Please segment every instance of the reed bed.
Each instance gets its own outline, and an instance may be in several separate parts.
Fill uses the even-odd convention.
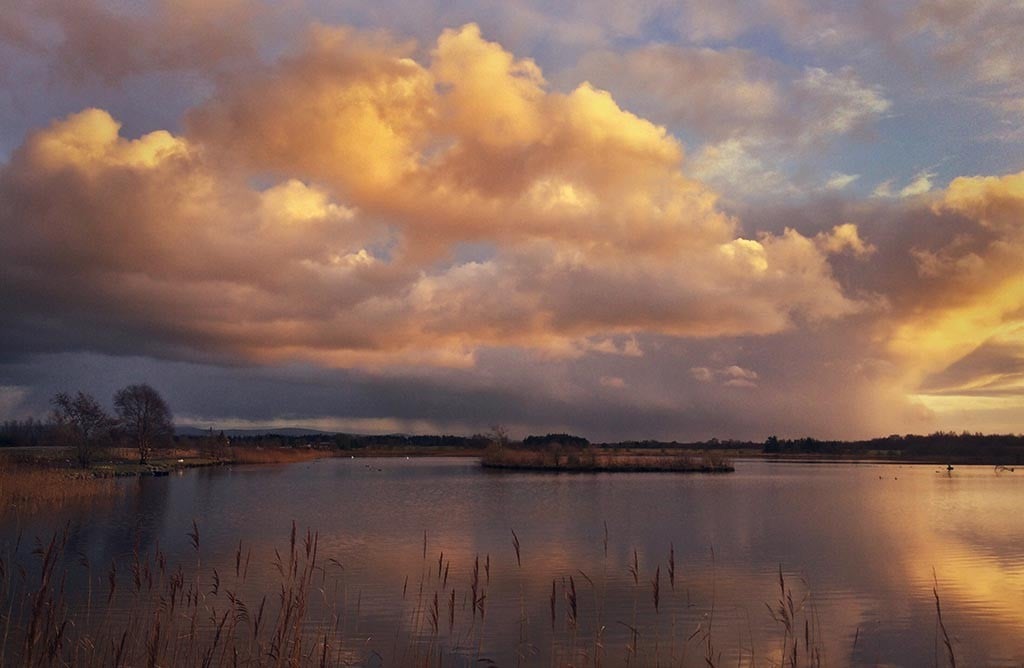
[[[33,512],[56,509],[68,505],[80,505],[114,498],[122,493],[123,489],[114,480],[95,478],[89,474],[63,468],[18,464],[7,461],[0,464],[0,517],[6,512],[21,511]]]
[[[191,467],[230,464],[289,464],[332,456],[330,451],[300,448],[258,448],[236,447],[213,453],[189,449],[164,450],[146,466],[134,462],[135,451],[111,448],[103,451],[104,457],[85,469],[76,467],[61,449],[0,453],[0,518],[8,514],[21,515],[49,512],[69,506],[88,507],[92,504],[113,500],[125,493],[126,487],[118,483],[116,477],[159,474],[164,475],[173,470]]]
[[[334,452],[323,450],[304,448],[256,448],[237,446],[228,449],[223,456],[226,462],[237,464],[262,464],[293,463],[312,460],[334,456]]]
[[[732,472],[734,468],[729,460],[716,453],[641,455],[604,450],[596,448],[576,449],[558,448],[536,449],[491,446],[481,458],[482,465],[489,468],[571,472],[692,472],[711,473]]]
[[[311,448],[238,445],[206,448],[172,448],[155,450],[151,458],[152,464],[156,466],[164,466],[178,464],[186,466],[228,464],[265,464],[292,463],[317,459],[335,455],[333,451]],[[106,450],[112,462],[134,463],[137,459],[137,451],[129,449],[110,449]]]

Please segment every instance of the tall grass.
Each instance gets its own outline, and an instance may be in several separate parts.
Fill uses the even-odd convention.
[[[30,570],[0,559],[1,590],[8,607],[3,613],[3,653],[0,664],[35,666],[187,666],[258,665],[277,666],[340,665],[343,647],[330,639],[337,637],[337,629],[324,619],[313,622],[307,618],[310,602],[326,579],[328,569],[318,560],[319,535],[313,532],[298,533],[293,525],[287,550],[275,553],[272,563],[278,577],[275,585],[259,596],[245,599],[237,593],[248,578],[248,554],[240,543],[233,572],[199,568],[201,541],[197,526],[190,535],[197,562],[195,570],[169,566],[165,554],[158,548],[150,555],[134,554],[128,565],[112,563],[106,573],[106,590],[93,593],[91,582],[86,601],[74,600],[66,587],[68,572],[57,567],[67,562],[68,531],[59,532],[33,550],[36,562]],[[88,561],[80,561],[81,566],[92,571]]]
[[[19,464],[8,461],[0,463],[0,516],[7,512],[22,511],[32,512],[55,509],[67,505],[80,505],[116,497],[124,490],[114,480],[94,478],[90,475],[61,468]]]

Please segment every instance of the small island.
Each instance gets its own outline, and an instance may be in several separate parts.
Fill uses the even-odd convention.
[[[490,469],[571,473],[633,472],[718,473],[729,473],[735,470],[730,460],[715,452],[655,451],[639,451],[631,449],[593,445],[587,439],[567,434],[552,434],[528,437],[520,443],[512,443],[500,433],[495,435],[481,457],[481,466]]]

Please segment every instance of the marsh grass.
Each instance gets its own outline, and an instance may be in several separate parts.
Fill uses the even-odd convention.
[[[568,472],[696,472],[711,473],[730,472],[734,470],[730,460],[716,452],[659,454],[638,454],[594,447],[578,448],[553,446],[541,449],[492,445],[486,450],[481,458],[482,465],[489,468]]]
[[[0,511],[15,509],[31,511],[49,509],[115,496],[124,490],[110,478],[129,476],[163,474],[179,469],[230,464],[287,464],[314,460],[334,455],[331,451],[308,448],[274,447],[246,447],[242,446],[213,451],[190,449],[159,449],[146,465],[137,464],[135,450],[108,448],[97,454],[89,467],[80,468],[67,456],[68,452],[58,448],[27,451],[0,452]]]
[[[115,498],[124,491],[114,480],[96,478],[89,474],[63,468],[5,462],[0,462],[0,516],[9,512],[30,512],[51,511],[67,505],[82,505]]]
[[[174,468],[180,463],[183,467],[210,465],[235,464],[283,464],[314,460],[332,456],[337,453],[327,450],[301,447],[236,445],[228,447],[194,448],[178,448],[155,450],[151,458],[153,465]],[[110,451],[115,463],[124,462],[134,463],[137,458],[132,450],[119,449]]]
[[[228,449],[223,459],[228,463],[239,464],[282,464],[309,461],[334,456],[333,452],[324,450],[301,448],[256,448],[236,446]]]

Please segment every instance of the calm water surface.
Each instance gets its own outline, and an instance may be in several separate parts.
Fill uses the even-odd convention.
[[[3,520],[0,548],[9,554],[20,530],[24,544],[70,521],[69,552],[98,565],[161,549],[170,561],[194,568],[197,559],[188,535],[194,518],[200,530],[202,567],[232,573],[239,541],[251,555],[252,570],[242,593],[274,592],[274,548],[287,549],[292,522],[319,531],[322,562],[331,564],[330,591],[315,614],[337,615],[353,664],[396,665],[409,661],[409,648],[431,634],[426,612],[436,591],[441,602],[438,652],[454,664],[473,665],[486,658],[500,665],[585,663],[704,665],[706,652],[723,665],[778,664],[785,631],[766,606],[778,605],[780,569],[794,600],[802,652],[805,629],[827,665],[934,665],[943,663],[933,588],[937,584],[945,623],[960,665],[1024,665],[1024,472],[998,473],[990,467],[959,467],[950,475],[933,465],[737,462],[734,475],[488,473],[473,459],[427,459],[332,459],[292,465],[199,469],[168,477],[125,480],[126,495],[99,508]],[[474,619],[466,598],[478,556],[484,616]],[[81,568],[69,563],[69,586],[80,600],[85,595]],[[447,602],[456,589],[457,622],[449,635]],[[569,621],[571,585],[576,589],[576,624]],[[446,584],[437,573],[440,552],[449,571]],[[674,588],[669,578],[669,552],[674,549]],[[521,565],[517,564],[512,531],[519,537]],[[659,608],[653,602],[655,577],[659,580]],[[555,622],[551,618],[552,582],[555,586]]]

